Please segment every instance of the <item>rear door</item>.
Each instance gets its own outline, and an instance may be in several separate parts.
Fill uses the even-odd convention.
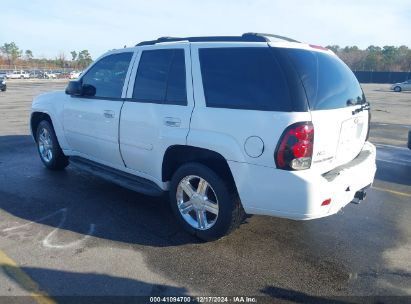
[[[191,76],[191,63],[189,43],[179,43],[171,45],[157,45],[140,47],[137,56],[137,60],[132,72],[126,101],[123,106],[120,123],[120,143],[121,153],[127,168],[135,170],[150,179],[160,180],[162,163],[165,152],[170,145],[185,145],[190,125],[190,120],[194,105]]]
[[[80,80],[83,86],[95,89],[94,96],[74,96],[64,105],[64,130],[66,138],[72,150],[89,159],[111,166],[124,166],[120,153],[119,148],[118,136],[119,132],[119,119],[125,93],[125,81],[127,74],[131,72],[130,64],[134,53],[129,51],[118,53],[110,54],[102,58],[93,65]]]
[[[329,51],[323,51],[299,49],[282,49],[278,51],[291,61],[299,74],[305,89],[309,104],[314,128],[314,146],[312,164],[311,168],[324,172],[354,159],[361,151],[367,136],[369,116],[368,107],[360,85],[352,72],[339,58]]]

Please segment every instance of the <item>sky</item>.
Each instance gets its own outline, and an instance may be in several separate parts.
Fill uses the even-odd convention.
[[[411,0],[393,0],[389,1],[371,0],[286,0],[282,1],[270,0],[133,0],[2,0],[0,14],[2,27],[0,31],[0,45],[13,41],[23,50],[30,49],[36,58],[53,58],[63,51],[70,59],[70,51],[88,49],[94,59],[110,49],[132,46],[141,41],[155,39],[162,36],[189,36],[240,35],[246,32],[254,32],[271,33],[290,37],[300,41],[324,46],[337,44],[341,46],[356,45],[362,49],[370,45],[406,45],[411,48]]]

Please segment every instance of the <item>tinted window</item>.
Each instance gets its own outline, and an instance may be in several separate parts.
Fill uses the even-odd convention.
[[[312,110],[323,110],[340,108],[355,104],[361,104],[364,102],[362,90],[355,76],[352,72],[338,57],[323,53],[297,49],[278,49],[278,51],[287,55],[294,65],[303,83],[307,95],[308,101]]]
[[[152,102],[172,104],[183,105],[187,105],[186,88],[186,83],[184,49],[167,49],[165,50],[157,50],[143,51],[140,61],[134,86],[133,99],[145,102]]]
[[[170,104],[179,104],[183,105],[187,104],[186,87],[185,61],[184,54],[184,50],[175,50],[173,60],[172,60],[168,77],[168,84],[166,96],[165,103]]]
[[[132,56],[131,52],[124,53],[109,55],[103,58],[99,61],[86,73],[82,79],[83,86],[86,85],[92,85],[96,90],[95,97],[112,98],[121,98],[122,90],[127,72]]]
[[[202,78],[206,103],[208,107],[217,107],[274,111],[291,111],[291,105],[287,83],[281,69],[269,48],[260,48],[251,47],[247,48],[205,48],[199,50]]]

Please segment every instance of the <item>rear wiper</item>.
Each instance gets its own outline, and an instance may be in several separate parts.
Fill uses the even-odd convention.
[[[363,111],[371,109],[370,108],[370,103],[368,102],[364,102],[366,103],[362,104],[360,108],[356,109],[353,112],[352,110],[352,115],[354,115],[358,113]]]
[[[349,106],[354,106],[358,104],[356,100],[352,98],[351,98],[347,100],[346,105]]]

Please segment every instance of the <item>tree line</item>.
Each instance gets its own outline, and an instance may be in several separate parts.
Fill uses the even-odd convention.
[[[398,47],[392,46],[385,46],[381,47],[372,45],[363,50],[355,46],[351,46],[341,47],[337,45],[331,45],[326,47],[332,50],[338,56],[354,71],[378,71],[401,72],[411,72],[411,49],[404,45]]]
[[[80,70],[84,69],[93,62],[93,60],[88,50],[74,51],[70,51],[71,58],[67,58],[65,52],[60,52],[54,59],[40,58],[36,58],[31,50],[23,50],[18,47],[14,41],[9,43],[4,43],[0,48],[0,66],[10,69],[14,69],[15,67],[36,68],[56,69],[61,68],[79,69]]]
[[[337,45],[330,45],[326,47],[333,51],[354,71],[380,71],[403,72],[411,72],[411,49],[404,45],[398,47],[394,46],[385,46],[381,47],[372,45],[365,49],[361,49],[356,46],[351,46],[341,47]],[[70,52],[71,58],[67,58],[64,52],[60,52],[54,59],[35,58],[31,50],[22,50],[13,42],[5,43],[0,47],[0,66],[6,66],[10,69],[19,66],[57,68],[85,69],[93,60],[88,50],[74,51]]]

